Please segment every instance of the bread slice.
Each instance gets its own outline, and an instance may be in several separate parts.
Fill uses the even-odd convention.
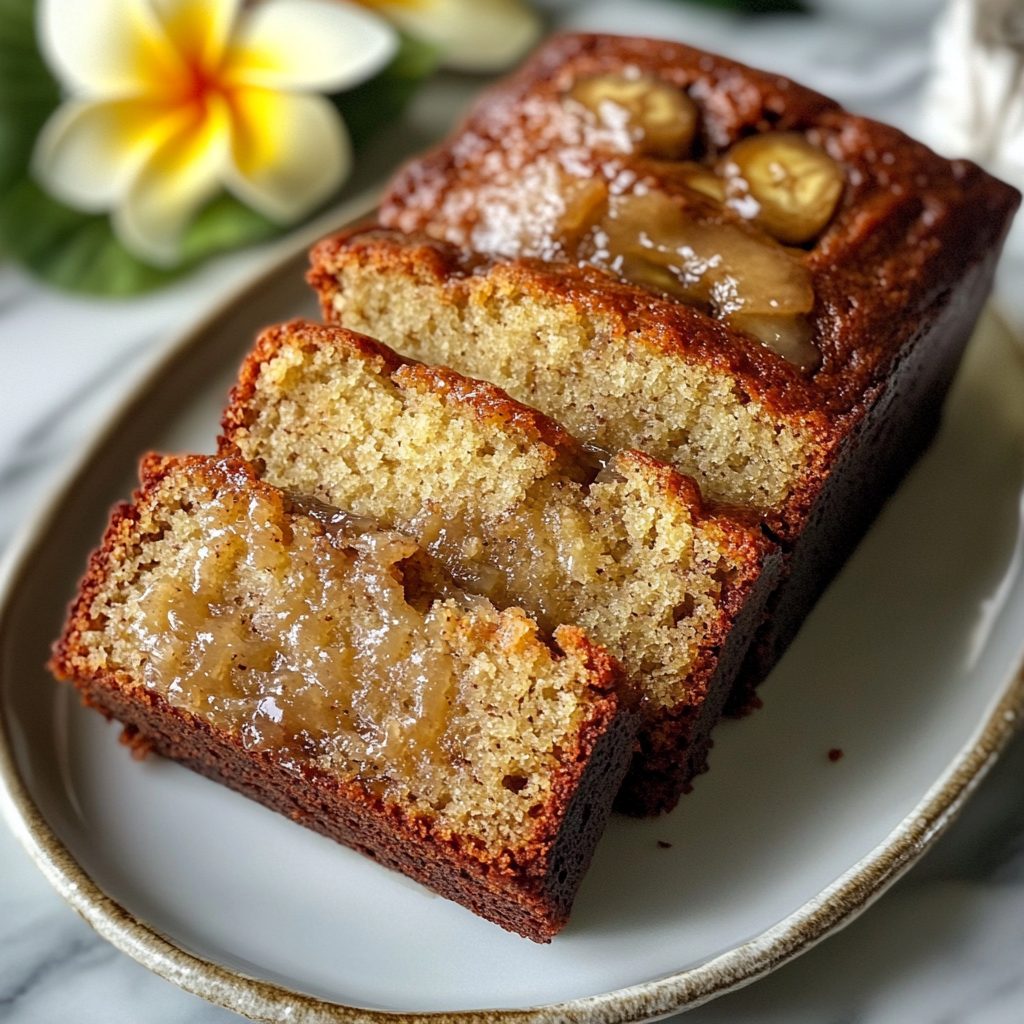
[[[381,344],[341,329],[299,321],[266,330],[245,362],[223,425],[222,450],[256,462],[267,482],[376,519],[416,538],[465,589],[484,595],[499,607],[522,606],[547,632],[566,622],[579,625],[620,660],[645,695],[639,747],[616,807],[631,814],[648,814],[670,809],[694,774],[705,767],[709,737],[777,573],[777,551],[757,528],[723,511],[704,507],[694,482],[641,452],[629,451],[611,457],[604,469],[561,427],[486,383],[404,360]]]
[[[146,457],[134,503],[116,508],[102,546],[93,556],[51,664],[59,676],[72,679],[88,703],[125,723],[125,735],[138,751],[155,750],[431,887],[497,924],[537,941],[548,941],[563,926],[631,755],[636,719],[620,692],[619,666],[577,627],[561,625],[547,642],[525,612],[461,594],[410,537],[267,485],[240,459]]]

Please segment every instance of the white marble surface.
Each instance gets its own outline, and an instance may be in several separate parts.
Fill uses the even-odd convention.
[[[947,836],[906,879],[842,933],[766,979],[689,1014],[693,1024],[1014,1024],[1024,1017],[1024,736],[1012,746]],[[87,300],[52,293],[6,265],[0,276],[0,549],[27,518],[81,439],[124,391],[158,341],[189,324],[257,267],[265,254],[250,252],[223,259],[166,292],[127,302]],[[750,22],[664,0],[603,0],[577,5],[553,0],[561,21],[572,26],[674,37],[783,72],[840,99],[850,107],[915,132],[928,52],[928,31],[935,0],[815,0],[821,14],[815,19],[780,17]],[[238,1018],[161,980],[98,938],[50,889],[4,826],[0,823],[0,1022],[15,1024],[142,1022],[149,1024],[201,1024]],[[1018,229],[1000,275],[999,299],[1005,311],[1024,331],[1024,229]],[[463,88],[436,89],[422,98],[412,134],[449,117],[463,99]]]

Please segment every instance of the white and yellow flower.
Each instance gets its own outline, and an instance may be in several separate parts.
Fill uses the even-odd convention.
[[[132,252],[157,265],[173,265],[179,258],[183,232],[197,211],[224,189],[280,224],[296,221],[328,198],[347,176],[351,163],[348,135],[337,108],[320,93],[344,90],[377,73],[393,56],[397,43],[395,30],[371,12],[340,0],[267,0],[251,6],[240,0],[40,0],[38,31],[43,52],[68,97],[49,119],[37,141],[33,162],[35,176],[51,194],[81,211],[110,212],[115,233]]]
[[[443,65],[457,70],[483,72],[503,70],[515,62],[540,37],[542,25],[537,13],[521,0],[358,0],[364,5],[378,11],[404,31],[438,47]]]

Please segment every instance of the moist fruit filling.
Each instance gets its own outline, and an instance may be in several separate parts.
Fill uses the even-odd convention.
[[[487,170],[473,201],[473,227],[468,237],[448,239],[487,253],[593,264],[633,283],[690,304],[755,338],[809,374],[819,367],[820,358],[807,317],[814,305],[814,293],[802,251],[786,247],[811,244],[831,221],[845,184],[844,172],[833,159],[798,132],[767,132],[743,138],[723,153],[695,161],[700,113],[690,97],[674,84],[627,67],[624,72],[578,78],[562,96],[544,138],[550,143],[523,167],[513,159]],[[459,192],[442,203],[438,227],[467,217],[468,196]]]
[[[523,606],[548,633],[563,621],[584,624],[632,671],[657,671],[661,666],[642,664],[637,654],[647,646],[638,642],[644,632],[650,641],[661,633],[687,632],[687,625],[678,626],[681,606],[689,609],[687,617],[711,614],[721,581],[702,578],[708,569],[693,564],[694,531],[687,519],[672,509],[649,507],[640,496],[635,469],[627,462],[612,463],[634,478],[630,480],[612,469],[604,472],[585,492],[573,483],[539,482],[514,511],[490,517],[471,506],[442,513],[430,508],[395,524],[416,537],[466,592],[487,597],[496,607]],[[647,561],[663,570],[657,589],[637,587],[634,576]]]
[[[708,629],[717,621],[719,601],[732,568],[733,544],[726,543],[715,518],[698,519],[678,488],[681,481],[637,452],[619,453],[599,472],[576,446],[558,453],[476,407],[484,395],[456,400],[422,368],[406,365],[388,373],[344,344],[306,345],[298,328],[294,339],[262,364],[250,406],[236,413],[245,426],[230,432],[243,457],[261,463],[266,481],[368,517],[412,537],[441,564],[462,591],[487,598],[496,608],[521,607],[550,635],[561,622],[579,625],[621,661],[631,676],[642,676],[654,707],[671,706],[685,697],[687,680]]]
[[[698,630],[713,619],[724,576],[716,575],[718,551],[694,530],[685,511],[646,492],[632,461],[619,459],[584,491],[578,484],[557,479],[537,481],[514,510],[489,515],[476,504],[423,505],[404,515],[378,506],[374,511],[407,535],[411,535],[440,563],[463,592],[485,598],[498,608],[523,607],[549,636],[560,623],[575,623],[586,629],[626,665],[627,671],[651,676],[649,689],[657,706],[679,700],[679,685],[695,652]],[[328,500],[348,501],[343,487]]]
[[[396,532],[376,529],[369,521],[313,509],[326,525],[307,515],[287,515],[266,496],[223,491],[192,510],[195,529],[178,551],[174,562],[155,569],[129,627],[145,656],[143,681],[174,705],[202,714],[214,724],[240,736],[246,748],[305,757],[327,755],[359,774],[410,776],[452,759],[444,738],[457,680],[442,634],[443,618],[408,602],[403,577],[423,557],[414,541]]]
[[[544,815],[581,755],[580,730],[608,710],[600,708],[619,670],[577,627],[562,625],[546,643],[532,620],[518,607],[500,611],[482,598],[464,595],[446,582],[439,566],[411,538],[307,498],[298,499],[257,479],[253,466],[239,459],[149,457],[143,465],[143,487],[134,506],[116,512],[55,663],[63,676],[96,678],[134,696],[156,714],[166,714],[148,695],[155,695],[254,755],[257,764],[274,764],[303,779],[318,774],[361,785],[375,797],[487,843],[520,845]]]

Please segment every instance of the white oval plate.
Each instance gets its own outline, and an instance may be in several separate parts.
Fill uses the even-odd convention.
[[[764,710],[718,727],[710,771],[671,815],[651,822],[613,818],[580,892],[569,926],[547,947],[513,936],[338,845],[172,763],[154,757],[138,764],[118,741],[119,728],[80,706],[71,688],[57,685],[42,668],[88,553],[96,545],[111,504],[131,491],[137,458],[145,449],[213,451],[221,407],[239,360],[260,326],[295,315],[316,313],[295,252],[166,352],[165,360],[136,390],[7,559],[0,613],[0,756],[6,817],[51,882],[101,933],[138,960],[192,991],[258,1019],[295,1021],[380,1020],[392,1013],[439,1014],[450,1021],[637,1021],[689,1007],[764,974],[847,922],[920,856],[951,819],[1011,734],[1024,701],[1024,576],[1021,564],[1021,496],[1024,479],[1024,362],[1000,320],[986,313],[950,399],[942,431],[806,624],[797,642],[763,689]]]

